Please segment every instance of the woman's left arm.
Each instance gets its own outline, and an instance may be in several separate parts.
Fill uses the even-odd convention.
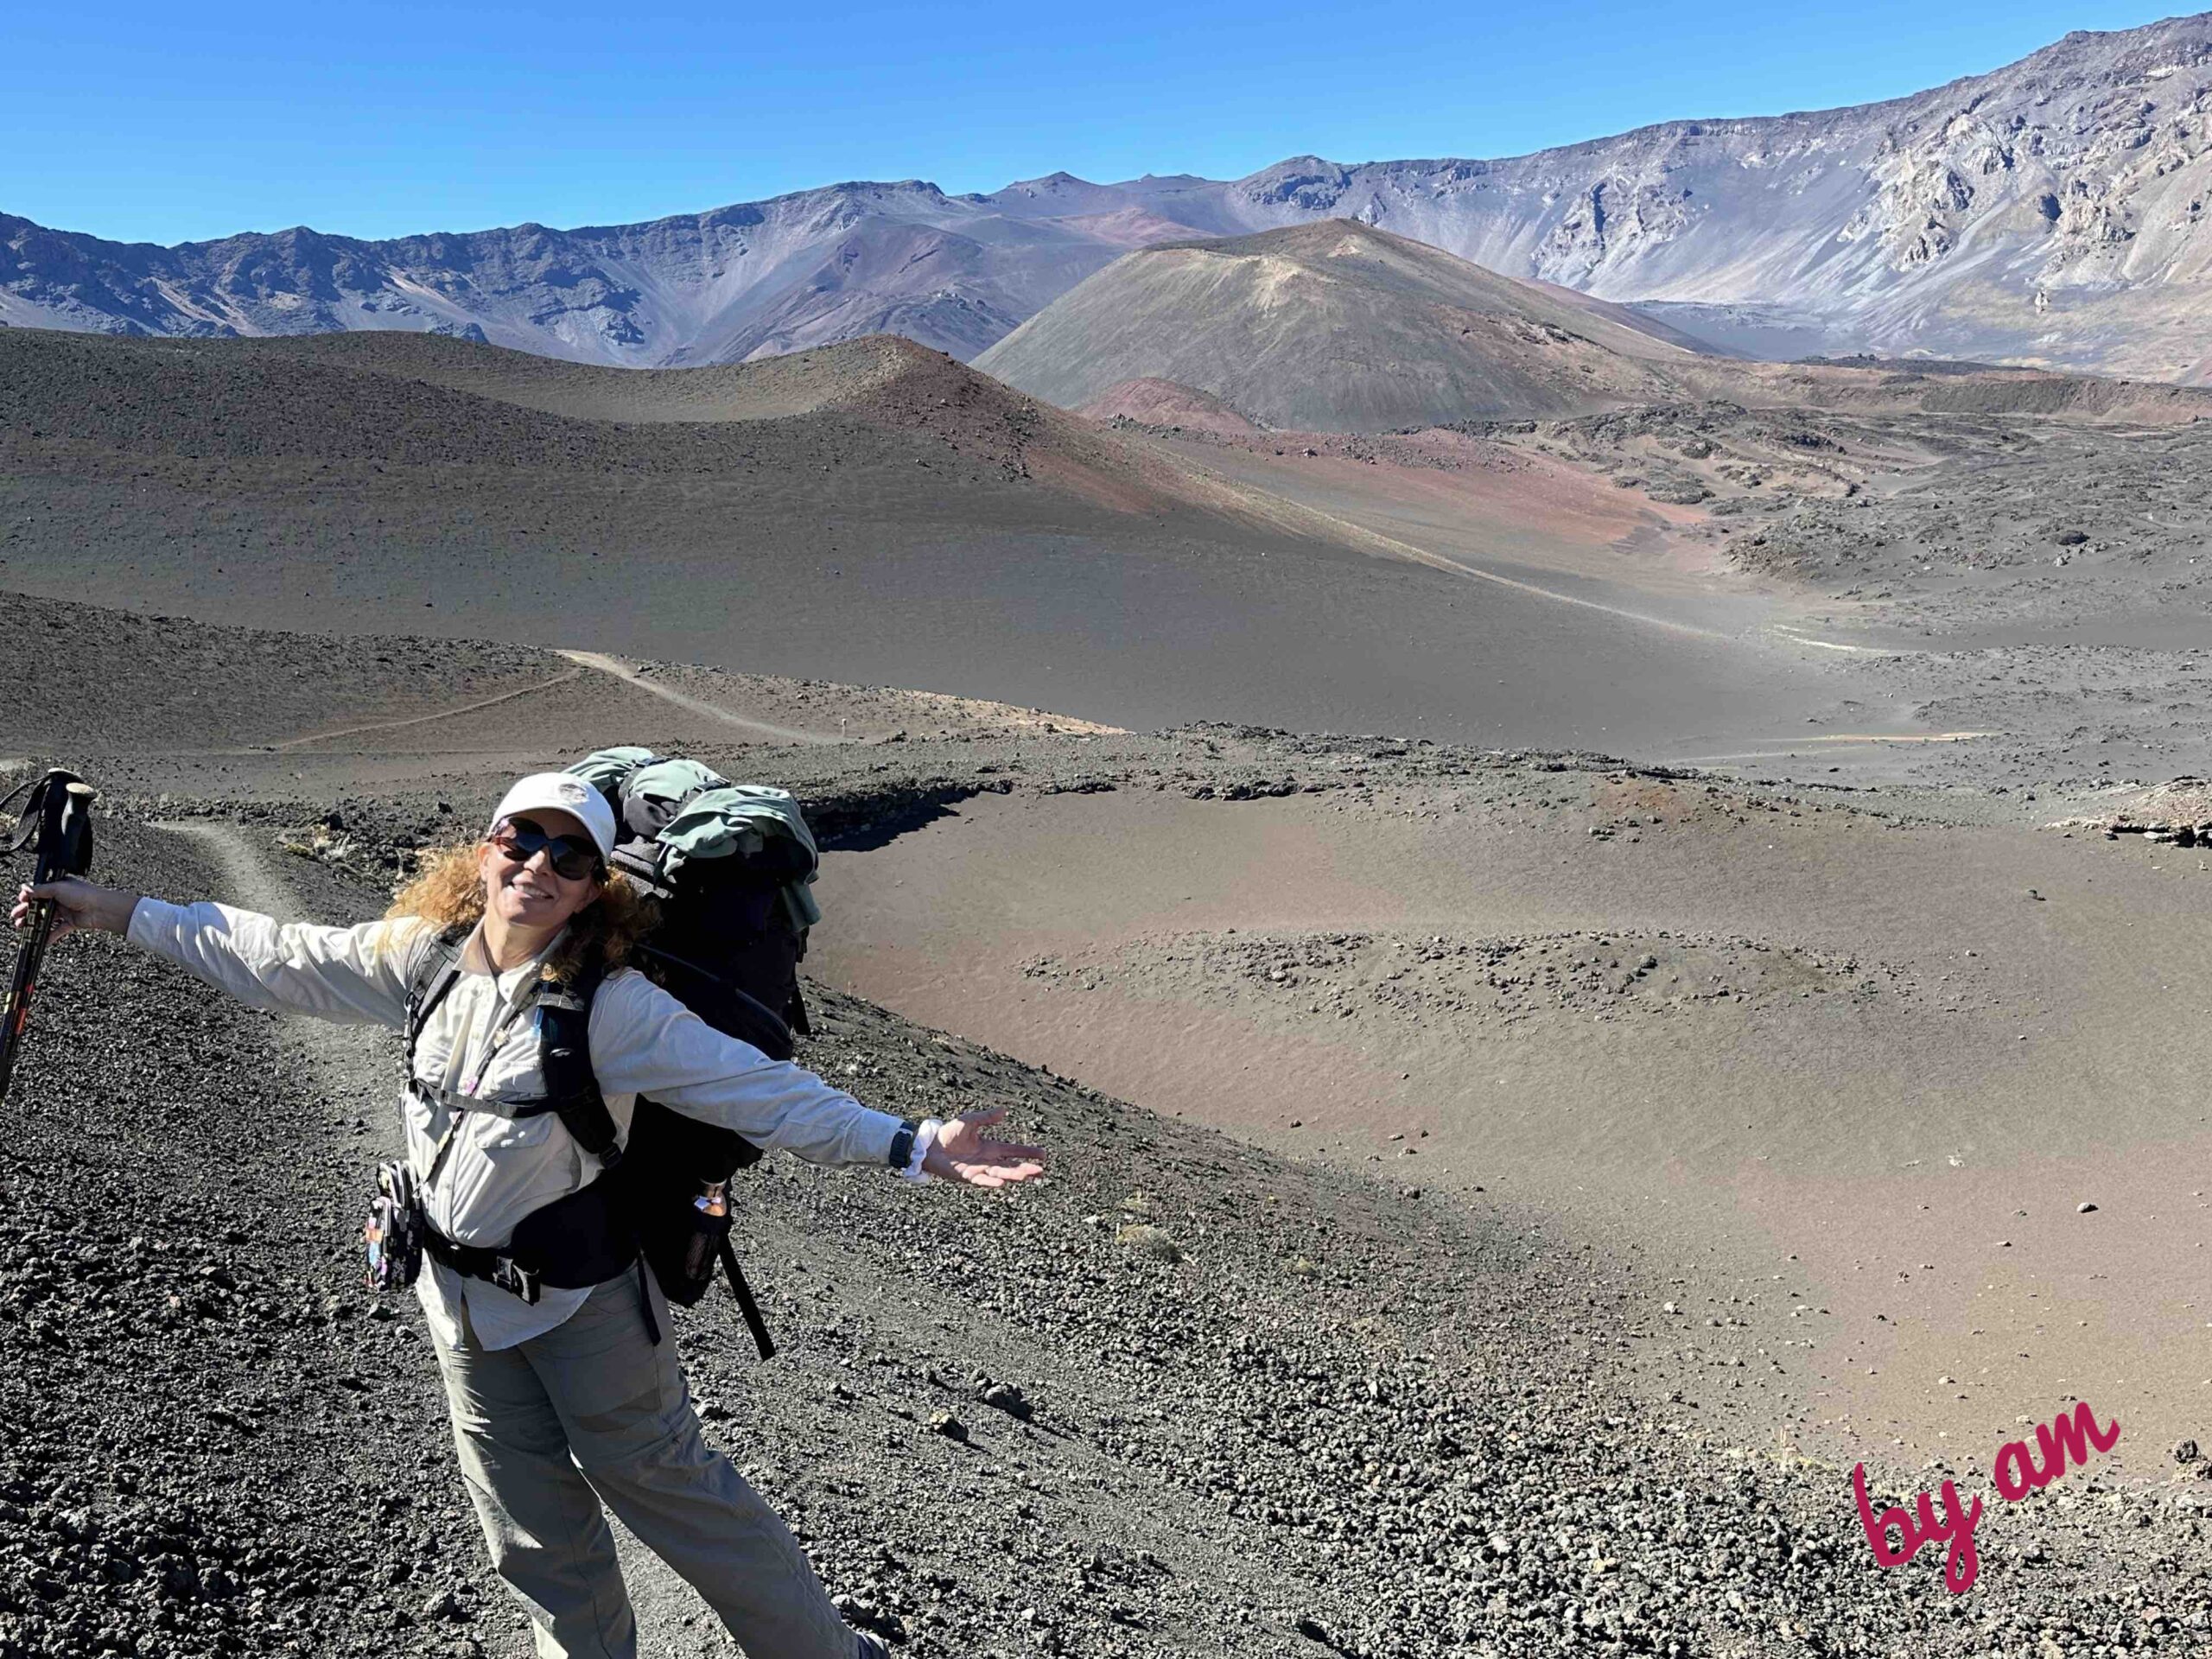
[[[766,1149],[785,1150],[816,1163],[893,1167],[893,1150],[905,1121],[867,1107],[799,1065],[771,1059],[760,1051],[709,1026],[668,993],[636,973],[621,973],[605,981],[594,999],[590,1029],[593,1065],[602,1091],[643,1095],[693,1117],[734,1130]],[[922,1166],[928,1173],[979,1185],[1000,1185],[1041,1173],[1043,1154],[1036,1148],[989,1141],[981,1132],[1000,1115],[987,1112],[947,1121]]]

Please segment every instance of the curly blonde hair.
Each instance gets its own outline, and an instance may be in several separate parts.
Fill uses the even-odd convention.
[[[564,979],[588,963],[596,963],[602,973],[628,963],[633,950],[658,921],[658,904],[617,870],[606,876],[597,899],[573,917],[559,947],[543,963],[544,978]],[[416,874],[397,892],[386,918],[417,917],[442,928],[474,926],[483,916],[486,899],[478,861],[481,841],[425,849],[416,855]]]

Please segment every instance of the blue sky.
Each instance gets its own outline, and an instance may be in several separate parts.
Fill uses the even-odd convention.
[[[167,242],[298,224],[367,237],[534,221],[559,226],[627,222],[855,178],[930,178],[949,191],[983,190],[1061,168],[1103,181],[1152,171],[1236,176],[1300,152],[1342,160],[1514,154],[1661,120],[1818,108],[1895,96],[2000,66],[2077,29],[2127,29],[2171,13],[2159,5],[1929,0],[1819,6],[1723,0],[1664,6],[1580,0],[1453,10],[1430,3],[1123,3],[1110,5],[709,5],[677,0],[537,5],[237,3],[199,8],[106,0],[99,6],[0,5],[0,211],[120,239]]]

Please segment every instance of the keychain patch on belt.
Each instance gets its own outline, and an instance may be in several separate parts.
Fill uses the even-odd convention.
[[[426,1218],[416,1180],[408,1163],[398,1161],[380,1165],[377,1175],[377,1192],[363,1230],[368,1287],[379,1293],[412,1287],[419,1276],[423,1260]]]

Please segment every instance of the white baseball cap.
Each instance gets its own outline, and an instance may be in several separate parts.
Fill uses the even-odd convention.
[[[613,810],[597,788],[574,774],[556,772],[531,774],[518,780],[506,791],[493,814],[491,822],[537,810],[558,810],[568,814],[581,822],[596,845],[602,860],[611,855],[617,835]]]

